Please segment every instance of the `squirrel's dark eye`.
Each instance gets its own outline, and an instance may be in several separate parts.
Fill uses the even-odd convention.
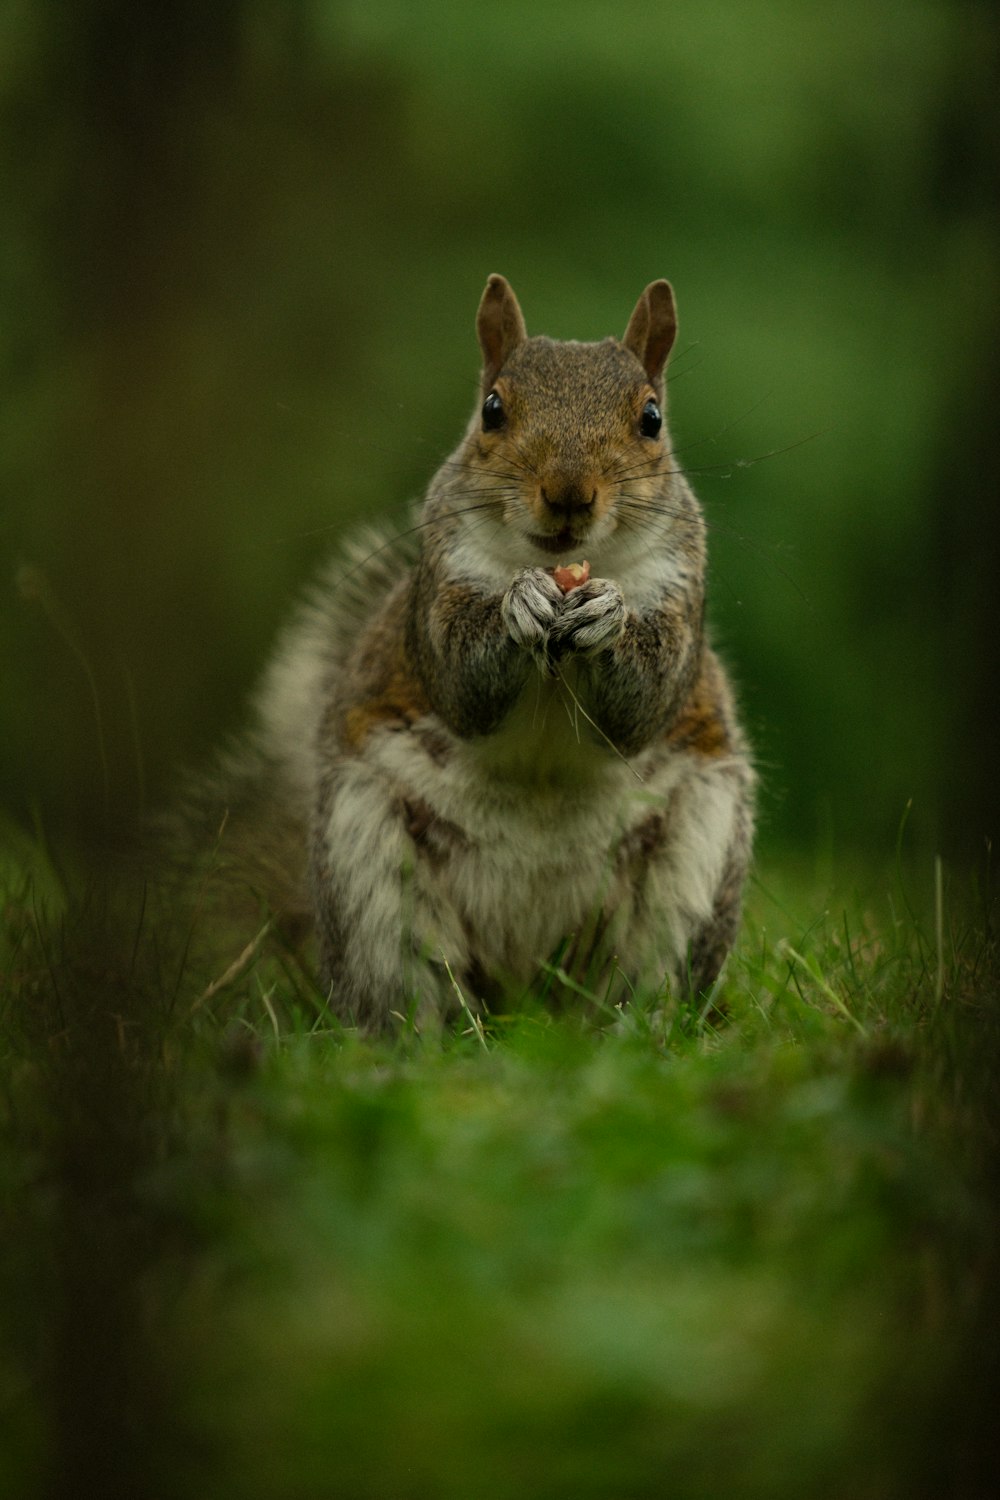
[[[491,391],[485,400],[482,410],[482,423],[485,431],[494,431],[503,426],[505,419],[505,414],[502,400],[496,391]]]
[[[656,438],[660,433],[662,426],[662,416],[657,402],[651,398],[645,403],[640,417],[639,426],[640,433],[646,438]]]

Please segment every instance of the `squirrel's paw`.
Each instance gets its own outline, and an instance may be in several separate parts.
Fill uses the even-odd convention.
[[[550,632],[552,640],[561,654],[574,652],[589,655],[610,649],[618,642],[625,630],[627,614],[625,602],[619,586],[610,579],[592,579],[565,595],[562,609]]]
[[[501,603],[501,613],[508,632],[517,645],[527,650],[536,650],[544,645],[564,597],[550,573],[540,568],[524,568],[516,574]]]

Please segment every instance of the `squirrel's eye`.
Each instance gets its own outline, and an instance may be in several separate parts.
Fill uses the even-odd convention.
[[[640,433],[646,438],[656,438],[660,433],[662,426],[662,416],[657,402],[651,398],[645,403],[640,417],[639,426]]]
[[[482,423],[485,431],[494,431],[503,426],[505,419],[503,403],[497,391],[491,391],[485,400],[482,410]]]

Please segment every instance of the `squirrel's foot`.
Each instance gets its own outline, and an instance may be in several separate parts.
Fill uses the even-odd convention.
[[[620,587],[610,579],[591,579],[565,595],[562,608],[550,631],[551,638],[559,655],[574,653],[590,655],[610,649],[619,641],[626,628],[627,609]]]
[[[524,568],[517,573],[501,602],[501,613],[509,635],[517,645],[536,654],[543,651],[550,630],[565,597],[549,572],[541,568]]]

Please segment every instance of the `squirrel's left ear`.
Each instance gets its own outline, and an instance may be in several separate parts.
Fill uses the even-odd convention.
[[[637,356],[651,383],[658,386],[668,356],[676,336],[677,324],[674,296],[670,282],[660,279],[648,285],[637,302],[622,341],[624,346]]]
[[[527,331],[521,310],[512,288],[502,275],[493,274],[489,278],[480,303],[477,316],[477,333],[484,360],[483,385],[486,392],[492,387],[499,372],[512,350],[527,339]]]

